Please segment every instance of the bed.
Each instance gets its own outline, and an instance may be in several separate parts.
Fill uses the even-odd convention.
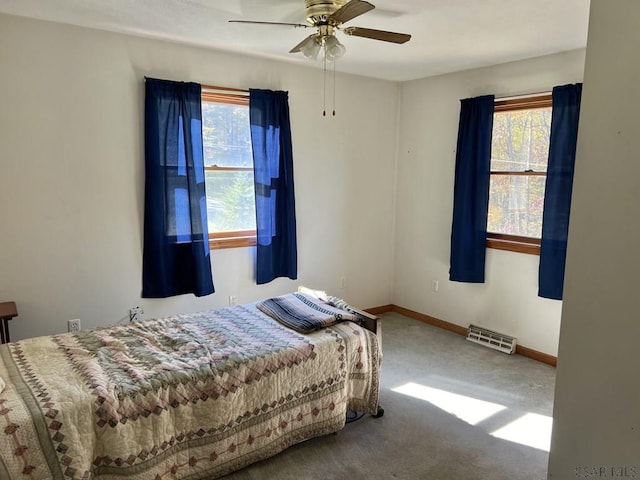
[[[28,339],[0,346],[0,479],[134,479],[139,480],[214,479],[273,455],[298,442],[338,431],[344,427],[347,411],[378,414],[379,343],[376,334],[360,325],[360,321],[342,321],[310,333],[299,333],[266,314],[257,303],[71,333]]]

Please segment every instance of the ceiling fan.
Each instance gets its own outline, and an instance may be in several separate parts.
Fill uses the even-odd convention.
[[[346,51],[345,47],[339,42],[335,35],[336,30],[340,30],[348,35],[401,44],[405,43],[410,40],[412,35],[353,26],[343,27],[343,24],[375,8],[373,4],[363,0],[305,0],[306,16],[307,24],[263,21],[228,20],[232,23],[243,23],[269,25],[278,25],[318,29],[315,33],[309,36],[291,49],[290,53],[302,52],[305,57],[316,60],[319,52],[324,46],[325,54],[325,59],[331,61],[340,58]]]

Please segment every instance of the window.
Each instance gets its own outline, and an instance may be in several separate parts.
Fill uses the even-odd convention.
[[[552,110],[551,95],[512,100],[495,101],[492,143],[489,205],[487,228],[487,247],[533,254],[539,254],[542,229],[542,223]]]
[[[253,164],[249,115],[249,99],[247,94],[240,90],[236,93],[220,93],[203,87],[202,96],[202,120],[204,159],[206,182],[208,226],[211,248],[226,248],[255,245],[256,237]]]

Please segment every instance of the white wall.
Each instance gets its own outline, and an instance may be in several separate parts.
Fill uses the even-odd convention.
[[[337,116],[322,118],[322,81],[321,70],[116,34],[0,15],[0,91],[2,95],[0,122],[0,301],[16,300],[20,316],[11,322],[12,339],[66,331],[66,319],[80,317],[85,328],[122,321],[131,306],[142,305],[148,317],[226,305],[228,295],[236,295],[240,303],[291,291],[301,284],[321,288],[363,307],[388,304],[391,300],[393,207],[398,98],[398,84],[354,76],[338,75]],[[216,294],[199,299],[191,295],[163,300],[140,299],[143,219],[143,76],[245,88],[265,88],[289,90],[292,122],[298,227],[299,281],[280,279],[260,288],[254,284],[254,248],[213,251],[212,258]],[[339,289],[342,276],[346,277],[346,288]]]
[[[486,284],[470,284],[448,281],[455,159],[460,103],[460,99],[494,93],[497,97],[548,91],[554,86],[582,81],[585,52],[581,50],[530,60],[413,81],[404,83],[402,89],[396,210],[396,231],[393,300],[395,304],[465,327],[473,323],[516,336],[522,345],[552,355],[556,355],[560,322],[561,302],[537,297],[538,256],[487,249]],[[432,280],[439,280],[439,293],[432,292]]]
[[[325,289],[365,308],[392,303],[464,326],[474,323],[515,335],[524,346],[554,355],[557,351],[561,302],[537,298],[537,257],[488,249],[487,282],[483,285],[452,283],[448,279],[454,162],[460,99],[487,93],[503,96],[548,90],[554,85],[581,81],[585,53],[581,51],[398,84],[349,75],[338,75],[337,117],[322,117],[322,76],[320,70],[175,44],[0,15],[0,44],[12,46],[0,50],[0,89],[5,93],[0,114],[0,225],[4,225],[0,260],[0,301],[16,300],[20,315],[10,324],[14,339],[63,331],[69,318],[82,318],[84,328],[124,321],[130,306],[142,305],[148,317],[226,305],[229,294],[244,302],[287,292],[303,284]],[[289,90],[292,116],[298,224],[299,281],[280,279],[260,288],[253,283],[254,248],[213,251],[213,268],[216,293],[200,300],[190,295],[164,300],[140,299],[143,201],[143,76],[230,86]],[[440,281],[440,293],[431,292],[431,280]],[[346,277],[346,288],[340,289],[340,277]]]
[[[591,9],[569,238],[554,410],[554,424],[549,466],[549,478],[640,478],[640,383],[638,379],[640,324],[638,301],[640,262],[640,226],[638,212],[640,201],[640,125],[638,114],[640,107],[640,57],[636,54],[640,41],[640,3],[635,0],[592,0]]]

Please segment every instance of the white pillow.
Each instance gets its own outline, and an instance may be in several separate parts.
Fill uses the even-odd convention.
[[[325,291],[311,289],[307,287],[303,286],[299,286],[297,291],[300,293],[306,294],[312,297],[325,302],[327,301],[327,295]]]

